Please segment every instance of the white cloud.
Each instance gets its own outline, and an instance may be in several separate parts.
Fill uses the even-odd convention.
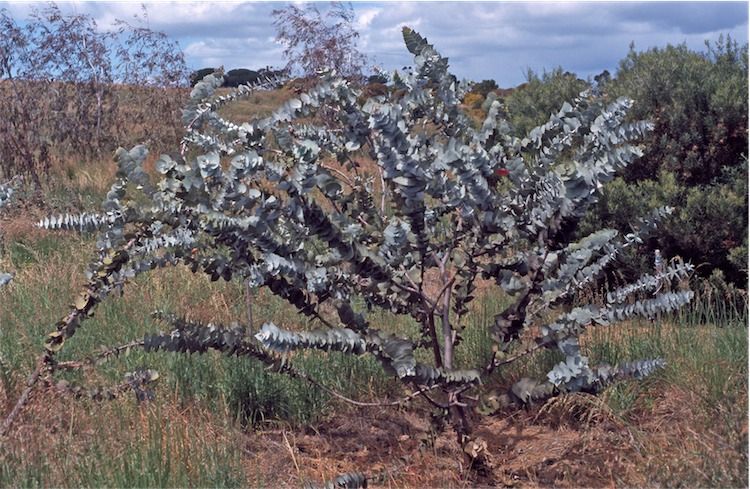
[[[407,25],[416,29],[450,59],[452,70],[460,77],[475,79],[494,78],[502,87],[522,83],[527,66],[539,71],[560,66],[583,77],[598,73],[605,69],[612,71],[626,54],[632,40],[638,49],[685,42],[691,49],[702,50],[704,39],[716,39],[720,33],[729,33],[741,43],[747,42],[747,4],[712,2],[632,2],[610,3],[573,2],[524,3],[514,2],[368,2],[354,4],[355,26],[360,33],[359,47],[380,66],[388,70],[410,64],[411,59],[403,44],[400,27]],[[181,42],[191,66],[196,68],[221,64],[228,68],[241,67],[282,66],[282,48],[275,43],[271,11],[284,5],[279,3],[221,2],[172,2],[147,2],[150,27],[163,31]],[[117,18],[129,20],[140,11],[140,4],[132,2],[60,2],[62,10],[91,14],[102,27]],[[0,8],[6,7],[17,18],[25,17],[31,8],[44,8],[44,4],[0,3]]]
[[[358,31],[362,31],[368,28],[375,18],[382,10],[378,8],[368,8],[370,9],[365,9],[359,12],[356,19],[354,28],[355,27]]]
[[[229,50],[223,45],[218,45],[204,41],[198,41],[188,44],[184,49],[184,53],[188,56],[200,58],[219,58],[229,55]]]

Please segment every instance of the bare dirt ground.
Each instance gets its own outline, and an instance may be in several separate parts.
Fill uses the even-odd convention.
[[[435,437],[429,433],[429,423],[415,414],[382,409],[364,410],[331,419],[316,428],[301,433],[282,430],[272,430],[246,436],[246,463],[254,471],[265,465],[263,479],[285,487],[299,486],[304,481],[322,481],[346,472],[362,471],[372,478],[371,487],[657,487],[679,480],[691,487],[692,478],[711,479],[704,467],[721,463],[728,468],[742,463],[741,455],[720,436],[706,437],[704,431],[696,428],[712,421],[696,418],[690,407],[697,401],[684,391],[670,391],[662,394],[627,419],[618,418],[601,400],[585,395],[564,397],[536,409],[491,417],[481,421],[474,433],[488,444],[485,454],[489,470],[476,471],[466,466],[462,452],[449,429]],[[737,442],[747,444],[746,424]]]

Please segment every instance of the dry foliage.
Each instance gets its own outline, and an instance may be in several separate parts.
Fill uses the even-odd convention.
[[[290,72],[299,71],[304,78],[313,77],[321,70],[335,68],[341,76],[360,82],[364,79],[363,72],[368,62],[367,58],[357,50],[357,40],[360,34],[353,28],[354,16],[353,8],[340,2],[333,2],[331,6],[324,14],[316,6],[311,4],[301,7],[291,4],[281,9],[273,9],[274,25],[277,31],[276,40],[285,46],[284,55],[288,62],[286,68]]]
[[[4,34],[0,39],[0,154],[5,155],[0,165],[0,176],[26,175],[39,189],[51,167],[65,161],[87,161],[109,154],[117,145],[147,142],[174,145],[180,138],[178,121],[181,107],[187,94],[187,68],[180,48],[164,34],[139,25],[117,20],[109,31],[101,31],[92,17],[84,14],[64,14],[55,3],[40,10],[36,9],[22,23],[15,20],[7,10],[0,10],[0,29]]]

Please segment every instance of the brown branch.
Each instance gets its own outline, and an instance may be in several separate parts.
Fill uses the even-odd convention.
[[[245,293],[246,311],[248,322],[248,331],[250,332],[254,331],[253,304],[253,291],[250,285],[249,281],[245,281]]]
[[[0,438],[5,436],[22,409],[28,402],[32,392],[44,371],[50,369],[55,355],[59,350],[52,350],[46,347],[44,352],[38,358],[37,367],[27,380],[25,388],[12,410],[4,421],[0,433]],[[89,294],[89,302],[84,308],[74,308],[63,320],[58,323],[56,333],[63,334],[60,341],[64,341],[65,335],[72,337],[75,333],[74,324],[89,317],[89,313],[101,302],[101,298],[96,298],[94,294]],[[103,263],[98,270],[107,272],[105,276],[89,283],[85,290],[87,292],[100,281],[106,281],[115,270],[109,269]],[[120,251],[126,251],[136,243],[136,238],[131,238]],[[62,344],[57,346],[61,348]]]
[[[438,293],[436,297],[435,302],[432,303],[432,307],[430,313],[433,313],[439,303],[440,300],[444,293],[455,283],[456,273],[454,273],[449,281],[445,283]]]
[[[442,359],[434,318],[433,314],[427,314],[428,327],[428,331],[430,335],[431,344],[434,356],[435,363],[436,367],[441,368],[442,366]]]
[[[367,402],[354,400],[321,383],[311,376],[293,368],[281,371],[290,375],[304,380],[318,388],[341,400],[358,407],[378,407],[395,406],[403,404],[425,392],[435,389],[439,385],[434,385],[430,387],[423,387],[412,393],[402,398],[391,401]],[[144,340],[136,340],[117,347],[111,348],[96,355],[92,355],[84,361],[77,361],[61,362],[54,365],[54,368],[73,370],[83,368],[87,365],[93,364],[96,360],[118,355],[123,351],[135,347],[144,347]]]
[[[393,283],[398,287],[404,289],[419,296],[422,301],[427,305],[431,307],[431,311],[435,309],[436,303],[431,300],[422,290],[422,281],[420,284],[416,284],[406,272],[404,275],[405,279],[413,286],[410,288],[396,282]]]
[[[89,365],[93,365],[112,356],[117,357],[124,351],[137,347],[144,347],[144,340],[135,340],[128,343],[102,351],[90,355],[83,360],[76,361],[56,362],[51,365],[51,370],[55,370],[59,369],[66,370],[75,370],[83,368]]]
[[[49,368],[49,361],[51,357],[46,353],[40,356],[37,367],[32,374],[28,377],[25,388],[12,410],[4,421],[2,426],[0,429],[0,437],[5,437],[10,429],[14,421],[19,414],[22,408],[28,403],[31,394],[42,373]]]
[[[355,186],[348,177],[345,173],[335,168],[321,163],[320,166],[321,167],[336,174],[340,177],[342,181],[351,187],[354,188]]]
[[[429,397],[425,392],[420,391],[420,395],[426,399],[429,403],[436,407],[440,409],[449,409],[450,405],[445,404],[441,403],[438,402]]]
[[[381,187],[381,198],[380,209],[382,214],[385,215],[386,205],[386,193],[387,189],[386,187],[383,169],[379,165],[378,168],[379,172]]]
[[[447,275],[446,264],[451,252],[447,252],[439,264],[440,274],[443,281],[443,287],[440,293],[435,300],[436,305],[440,300],[441,296],[444,296],[441,313],[442,330],[444,345],[443,356],[444,358],[443,363],[445,368],[449,370],[452,369],[453,351],[454,344],[453,331],[450,324],[450,302],[451,294],[446,292],[453,281],[447,279]]]
[[[529,348],[505,360],[499,362],[495,360],[497,354],[493,352],[490,362],[485,369],[485,374],[490,375],[494,370],[497,367],[511,363],[536,351],[544,347],[546,344],[540,343]]]
[[[317,387],[327,392],[337,398],[355,406],[362,407],[380,407],[395,406],[403,404],[420,395],[425,395],[423,394],[440,386],[436,385],[429,387],[424,387],[400,399],[392,401],[370,402],[357,401],[347,397],[331,388],[326,386],[304,373],[298,372],[300,377]]]

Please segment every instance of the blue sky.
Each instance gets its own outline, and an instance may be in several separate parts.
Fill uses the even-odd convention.
[[[528,67],[538,72],[560,66],[583,77],[594,76],[606,68],[613,73],[633,42],[637,50],[685,42],[692,49],[703,50],[705,40],[716,40],[720,34],[729,34],[743,45],[748,39],[748,2],[353,2],[357,28],[360,33],[359,48],[373,59],[376,65],[388,71],[411,63],[401,40],[400,29],[404,24],[415,28],[450,59],[453,72],[460,77],[476,80],[494,78],[502,88],[514,86],[524,81]],[[285,6],[285,2],[147,2],[150,27],[164,31],[180,43],[192,68],[223,65],[227,69],[239,67],[282,66],[282,47],[275,43],[271,10]],[[91,14],[103,29],[116,18],[127,19],[140,12],[140,2],[79,2],[57,2],[63,10]],[[20,21],[33,7],[43,7],[44,3],[0,2],[0,8],[6,8]],[[329,4],[321,3],[318,8],[324,9]]]

